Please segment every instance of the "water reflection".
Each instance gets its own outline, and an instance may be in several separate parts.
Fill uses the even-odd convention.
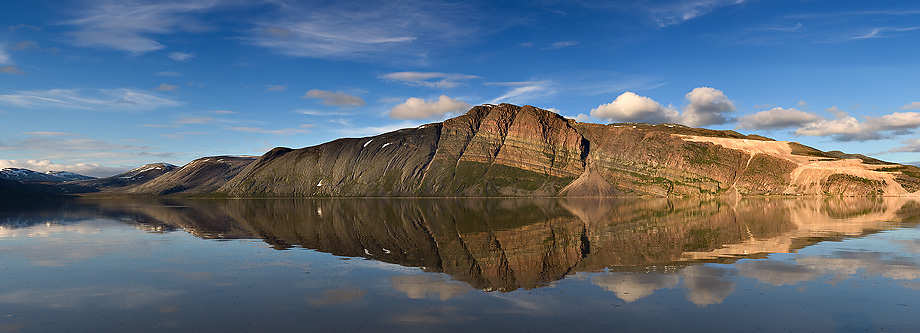
[[[912,311],[920,295],[920,205],[913,200],[872,198],[749,198],[738,201],[676,199],[352,199],[247,200],[69,200],[0,205],[0,307],[0,330],[56,331],[65,325],[73,330],[113,331],[131,327],[179,328],[183,330],[295,330],[308,321],[313,330],[457,330],[601,330],[613,323],[628,331],[718,330],[733,331],[755,327],[773,331],[807,330],[915,329]],[[126,318],[135,323],[120,327]]]
[[[27,209],[5,210],[0,217],[0,237],[17,237],[25,230],[34,235],[42,229],[23,227],[53,223],[67,225],[75,221],[104,218],[128,224],[145,231],[158,232],[181,230],[205,239],[259,238],[279,250],[301,247],[346,257],[359,257],[421,269],[427,272],[444,273],[477,289],[505,291],[539,288],[576,272],[607,272],[592,278],[593,283],[631,303],[661,288],[674,288],[681,280],[689,292],[687,298],[698,305],[715,304],[732,292],[732,284],[725,279],[732,274],[753,277],[764,283],[774,285],[794,284],[828,274],[848,275],[855,267],[899,279],[916,279],[920,274],[915,259],[883,258],[877,253],[841,253],[832,258],[801,258],[792,263],[751,261],[738,264],[733,272],[696,263],[732,263],[741,258],[762,258],[771,253],[792,253],[813,244],[869,234],[906,225],[915,225],[920,218],[920,204],[906,199],[823,198],[800,199],[758,198],[737,201],[682,199],[338,199],[266,200],[114,200],[53,202]],[[449,282],[400,281],[401,277],[393,280],[393,287],[413,297],[434,294],[446,299],[465,290]],[[311,301],[320,303],[361,295],[352,291],[340,291]],[[918,243],[905,244],[917,251]],[[79,224],[82,229],[93,224]]]

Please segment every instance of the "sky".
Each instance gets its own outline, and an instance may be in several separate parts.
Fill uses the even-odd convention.
[[[0,167],[21,167],[39,171],[71,171],[93,176],[109,176],[149,163],[164,162],[181,165],[200,157],[222,155],[261,155],[275,146],[302,148],[344,137],[364,137],[455,117],[475,105],[505,103],[537,106],[580,121],[672,123],[762,135],[779,140],[795,141],[821,149],[864,154],[899,163],[920,162],[920,3],[913,1],[763,0],[567,1],[289,1],[285,0],[75,1],[8,0],[0,2]]]

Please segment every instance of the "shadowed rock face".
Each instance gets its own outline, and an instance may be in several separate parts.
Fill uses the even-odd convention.
[[[667,274],[675,267],[704,262],[731,262],[740,258],[795,251],[818,242],[859,236],[920,221],[920,203],[901,199],[745,199],[735,203],[718,200],[619,199],[579,198],[575,199],[286,199],[202,200],[156,199],[134,200],[91,200],[51,202],[45,207],[10,207],[0,206],[0,229],[46,223],[57,211],[66,210],[69,219],[109,218],[131,224],[145,230],[161,232],[183,230],[201,238],[258,238],[280,250],[301,247],[341,256],[365,258],[447,274],[478,289],[506,291],[544,286],[578,271],[659,271]]]
[[[800,194],[857,196],[880,195],[901,195],[920,190],[920,169],[868,159],[845,160],[852,155],[826,153],[799,144],[778,142],[758,136],[746,136],[733,131],[698,129],[678,125],[618,124],[604,125],[581,123],[535,107],[502,104],[477,106],[465,114],[445,121],[360,139],[341,139],[317,146],[298,149],[276,148],[262,156],[217,191],[233,196],[598,196],[636,195],[689,196]]]

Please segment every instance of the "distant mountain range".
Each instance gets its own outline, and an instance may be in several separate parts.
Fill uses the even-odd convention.
[[[360,196],[664,196],[785,195],[902,196],[920,192],[920,167],[884,162],[867,156],[831,151],[825,152],[793,142],[777,141],[757,135],[745,135],[729,130],[711,130],[672,124],[619,123],[604,125],[578,122],[536,107],[503,104],[476,106],[463,115],[445,121],[364,138],[346,138],[302,149],[276,148],[261,156],[221,156],[201,158],[181,167],[163,163],[147,165],[113,177],[62,182],[61,191],[68,193],[100,192],[113,195],[212,195],[241,197]]]
[[[70,172],[62,171],[50,171],[43,173],[21,168],[4,168],[0,170],[0,179],[3,179],[15,181],[38,182],[60,182],[95,179],[96,178]]]

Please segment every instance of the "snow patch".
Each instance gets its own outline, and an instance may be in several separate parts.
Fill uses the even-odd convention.
[[[386,146],[393,144],[389,142],[385,144],[380,148],[383,148],[388,147]]]
[[[363,146],[365,148],[374,140],[372,139],[371,139],[367,141]]]
[[[323,186],[323,180],[325,179],[321,179],[317,184],[316,186],[319,187]]]

